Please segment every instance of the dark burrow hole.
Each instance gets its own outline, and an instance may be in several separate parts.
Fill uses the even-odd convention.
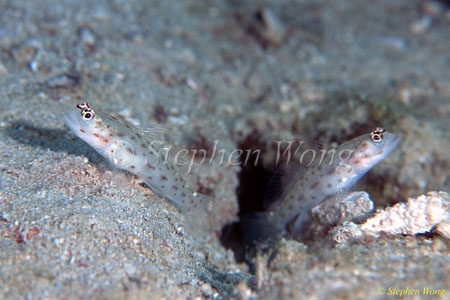
[[[265,144],[261,142],[257,133],[238,143],[239,149],[254,151],[261,150],[259,158],[255,155],[251,156],[245,164],[242,156],[241,167],[241,171],[239,174],[239,186],[237,190],[237,194],[239,206],[239,213],[238,215],[240,219],[244,216],[251,213],[264,210],[263,201],[271,178],[274,170],[270,170],[262,166],[261,159],[265,150]],[[242,230],[240,220],[226,225],[222,230],[221,237],[221,242],[224,247],[233,251],[237,263],[244,262],[245,256],[245,248]]]
[[[244,241],[244,234],[245,226],[241,226],[241,220],[246,216],[256,212],[262,212],[266,210],[264,206],[264,201],[268,188],[277,168],[275,163],[276,157],[274,154],[273,161],[265,161],[263,167],[262,160],[264,154],[275,149],[267,149],[273,145],[269,142],[264,140],[259,132],[255,131],[237,144],[240,150],[252,152],[260,151],[259,157],[255,155],[247,156],[243,155],[240,162],[241,170],[239,174],[239,186],[237,190],[239,209],[238,216],[240,220],[226,225],[222,230],[221,235],[221,242],[224,247],[233,251],[236,262],[239,263],[245,262],[249,263],[248,258],[255,253],[245,247],[254,247],[253,241]],[[312,147],[317,150],[320,145],[310,141],[314,139],[306,139],[305,147]],[[275,241],[265,241],[266,250],[272,248],[276,249],[277,245],[271,243]],[[309,239],[304,241],[309,243]]]

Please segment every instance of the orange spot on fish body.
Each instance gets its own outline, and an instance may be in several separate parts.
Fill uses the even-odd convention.
[[[315,182],[311,187],[311,189],[316,189],[319,185],[320,184],[319,181]]]

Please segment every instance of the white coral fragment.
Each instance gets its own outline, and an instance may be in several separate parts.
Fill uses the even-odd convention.
[[[363,231],[380,232],[384,232],[390,234],[405,234],[412,235],[431,231],[434,227],[442,222],[450,220],[450,195],[445,192],[429,192],[425,195],[422,195],[416,198],[409,198],[406,203],[399,203],[387,209],[380,211],[373,217],[360,226]],[[446,232],[445,229],[440,231]]]
[[[436,226],[435,231],[440,234],[440,235],[445,237],[448,239],[450,239],[450,220],[446,220],[440,223]]]

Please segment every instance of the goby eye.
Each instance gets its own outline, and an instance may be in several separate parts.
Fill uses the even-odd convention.
[[[79,104],[76,107],[81,110],[81,115],[84,120],[90,120],[95,117],[95,113],[93,109],[92,110],[87,102],[84,102]]]
[[[373,142],[380,142],[383,138],[383,134],[384,136],[385,129],[378,127],[377,127],[370,133],[370,137]]]
[[[89,109],[84,109],[81,113],[82,116],[84,120],[91,120],[95,115],[93,111]]]

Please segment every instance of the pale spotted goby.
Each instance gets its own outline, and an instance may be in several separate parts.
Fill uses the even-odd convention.
[[[168,151],[162,134],[154,131],[161,130],[154,126],[149,126],[150,132],[146,134],[134,127],[125,123],[117,118],[92,108],[86,101],[77,105],[78,110],[70,111],[63,115],[65,123],[77,136],[88,144],[113,166],[127,171],[137,176],[142,180],[157,194],[170,200],[183,212],[195,213],[192,217],[201,219],[206,217],[206,196],[195,192],[189,185],[175,163],[169,159]]]
[[[298,169],[303,174],[294,174],[293,178],[294,182],[289,182],[286,187],[264,212],[257,213],[247,216],[244,220],[243,231],[247,233],[247,240],[266,240],[275,235],[280,236],[288,232],[295,238],[301,240],[304,227],[304,222],[308,219],[311,209],[329,197],[335,197],[337,202],[341,197],[345,197],[351,187],[366,173],[390,154],[399,144],[400,140],[395,134],[387,132],[381,128],[376,128],[371,132],[358,137],[340,145],[333,151],[321,152],[326,154],[320,159],[316,159],[309,167]]]

